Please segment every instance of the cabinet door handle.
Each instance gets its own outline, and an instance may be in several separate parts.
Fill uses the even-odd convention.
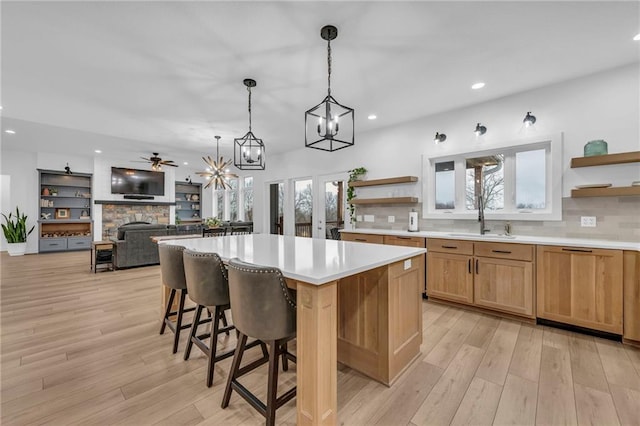
[[[478,274],[479,272],[479,262],[477,258],[475,261],[475,273]]]
[[[563,248],[562,248],[563,251],[574,252],[591,253],[592,253],[592,250],[584,249]]]
[[[357,241],[364,242],[368,241],[365,239],[355,238],[354,240]]]
[[[471,266],[471,259],[468,259],[468,273],[470,274],[472,273]]]
[[[411,237],[408,237],[398,236],[395,238],[400,239],[411,239]]]
[[[493,253],[509,254],[513,253],[511,251],[503,250],[492,250]]]
[[[440,247],[447,249],[457,249],[457,246],[449,246],[443,245]]]

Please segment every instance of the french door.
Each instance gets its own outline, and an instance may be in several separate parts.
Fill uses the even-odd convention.
[[[337,230],[345,228],[345,222],[348,226],[349,219],[347,214],[346,195],[348,177],[348,173],[339,173],[337,174],[319,176],[316,181],[314,203],[313,237],[331,239],[332,235],[337,236]]]

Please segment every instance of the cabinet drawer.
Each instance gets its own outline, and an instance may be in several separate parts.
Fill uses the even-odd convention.
[[[383,244],[384,242],[384,237],[381,235],[367,234],[353,233],[341,232],[341,240],[345,241],[362,242],[370,243]]]
[[[67,250],[82,249],[89,249],[91,246],[91,237],[69,237],[67,243]]]
[[[483,242],[476,242],[474,246],[474,254],[477,256],[528,261],[533,261],[534,246],[525,244],[509,243]]]
[[[45,239],[40,239],[39,246],[39,251],[42,252],[54,251],[67,250],[67,238],[47,238]]]
[[[421,237],[396,236],[385,235],[384,238],[384,244],[391,245],[405,246],[422,248],[425,247],[425,239]]]
[[[468,255],[473,255],[474,242],[470,241],[457,240],[441,239],[427,239],[427,251],[441,252],[448,253],[454,253]]]

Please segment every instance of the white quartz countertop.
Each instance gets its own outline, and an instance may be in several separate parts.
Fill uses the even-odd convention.
[[[514,235],[508,237],[503,235],[491,234],[484,235],[454,231],[448,232],[435,232],[425,231],[413,232],[398,230],[376,229],[359,228],[351,230],[344,230],[342,232],[369,234],[432,238],[481,241],[492,241],[508,243],[519,243],[562,246],[630,250],[640,251],[640,242],[634,242],[607,240],[601,240],[582,238],[554,237],[536,236]]]
[[[425,253],[426,249],[386,245],[368,244],[340,241],[265,234],[254,234],[221,237],[165,240],[158,244],[173,244],[183,246],[188,249],[200,252],[216,252],[224,262],[236,257],[249,263],[279,268],[285,277],[313,284],[322,284]]]

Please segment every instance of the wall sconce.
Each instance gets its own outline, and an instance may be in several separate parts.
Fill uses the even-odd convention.
[[[67,163],[65,167],[65,174],[70,175],[72,174],[72,172],[68,163]]]
[[[475,132],[476,136],[480,136],[485,134],[487,132],[487,128],[479,123],[477,123],[475,130]]]
[[[187,184],[192,184],[192,181],[190,175],[185,178],[185,182],[189,183]]]
[[[441,134],[437,132],[436,133],[434,139],[434,143],[437,144],[438,144],[445,141],[447,137],[446,134]]]
[[[531,116],[531,112],[527,112],[527,113],[524,119],[523,118],[523,123],[524,123],[526,127],[529,127],[536,123],[536,117],[532,115]]]

